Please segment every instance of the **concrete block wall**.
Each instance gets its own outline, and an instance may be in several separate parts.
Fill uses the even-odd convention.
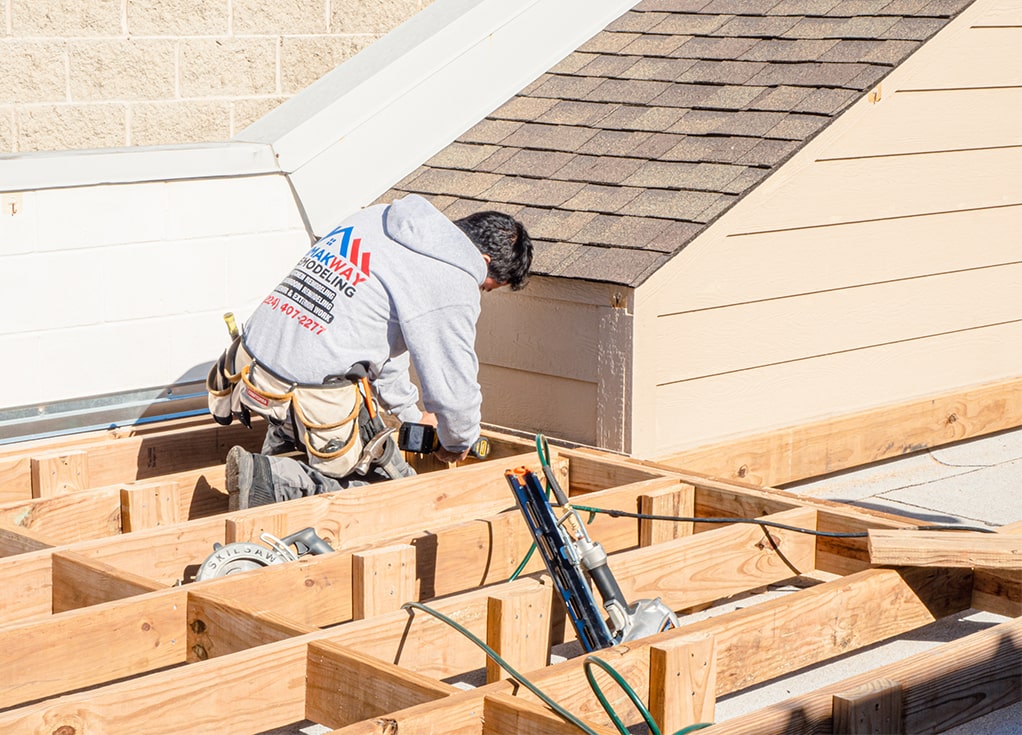
[[[227,140],[236,133],[422,9],[433,0],[123,0],[0,0],[0,153],[169,144]]]

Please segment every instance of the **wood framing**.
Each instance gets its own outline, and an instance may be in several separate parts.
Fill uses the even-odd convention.
[[[94,733],[110,731],[178,732],[211,729],[252,734],[311,720],[344,733],[428,733],[443,721],[445,733],[567,733],[579,730],[521,686],[463,635],[423,610],[401,608],[405,602],[422,601],[494,648],[531,683],[598,734],[615,730],[586,679],[584,662],[551,582],[535,557],[516,581],[508,581],[532,542],[503,478],[506,468],[536,463],[511,436],[493,435],[499,458],[356,491],[176,522],[139,507],[171,487],[178,472],[147,479],[127,502],[143,528],[82,540],[73,532],[75,504],[61,505],[66,522],[49,526],[50,544],[35,544],[7,530],[0,580],[9,592],[0,603],[0,644],[8,653],[0,667],[0,730]],[[610,553],[610,564],[628,600],[659,597],[674,610],[713,607],[735,596],[747,596],[748,606],[691,623],[655,636],[597,653],[628,682],[666,732],[713,720],[717,697],[890,638],[975,606],[1013,617],[1022,614],[1017,571],[999,563],[1014,547],[1012,526],[977,557],[960,552],[951,566],[870,567],[871,540],[907,537],[906,519],[585,450],[554,447],[553,464],[579,507],[678,514],[695,517],[757,518],[796,528],[855,531],[855,539],[825,539],[783,528],[743,523],[666,523],[595,514],[589,531]],[[944,646],[937,667],[906,660],[757,713],[756,733],[787,733],[786,707],[811,713],[803,732],[820,732],[861,712],[901,723],[905,733],[962,722],[1018,700],[1009,675],[1022,659],[1017,619]],[[263,530],[280,536],[311,525],[336,551],[202,582],[190,582],[189,573],[219,543],[256,540]],[[624,693],[596,674],[609,703],[633,725],[639,718]],[[758,602],[763,588],[795,578],[805,588]],[[708,727],[707,732],[742,733],[746,717]],[[107,490],[74,490],[83,517],[93,512],[87,500]],[[952,659],[983,675],[961,678]],[[252,679],[277,682],[269,695]],[[925,686],[936,693],[922,705],[918,694]],[[568,660],[550,665],[555,646]],[[930,561],[907,553],[909,565]]]

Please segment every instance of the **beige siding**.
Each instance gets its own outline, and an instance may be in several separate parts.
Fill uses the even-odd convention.
[[[1022,71],[1017,49],[1022,47],[1022,8],[1015,3],[980,0],[883,82],[878,102],[861,101],[638,290],[636,312],[641,316],[635,374],[635,426],[653,422],[656,440],[635,444],[653,455],[1007,378],[1022,374]]]
[[[484,295],[478,327],[477,348],[483,392],[483,421],[488,424],[538,432],[553,437],[625,451],[629,430],[626,406],[630,399],[628,378],[631,364],[633,320],[627,291],[604,284],[563,282],[536,277],[523,292],[497,291]]]

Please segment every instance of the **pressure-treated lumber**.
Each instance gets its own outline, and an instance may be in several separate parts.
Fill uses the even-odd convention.
[[[1019,701],[1022,693],[1018,685],[1019,670],[1022,665],[1022,618],[1003,623],[894,663],[736,718],[704,730],[707,735],[803,735],[830,733],[833,697],[881,679],[897,682],[901,689],[901,732],[912,733],[944,731]]]
[[[445,733],[572,732],[569,726],[525,689],[509,682],[468,639],[425,612],[374,605],[355,621],[354,564],[396,554],[414,569],[414,585],[392,596],[421,598],[500,650],[520,670],[599,733],[615,731],[584,680],[581,656],[547,667],[550,646],[572,636],[537,557],[518,581],[504,582],[532,542],[503,478],[504,465],[535,464],[531,453],[380,485],[341,504],[338,497],[318,497],[25,552],[0,560],[0,583],[11,592],[0,600],[0,638],[11,651],[53,650],[22,670],[20,652],[1,675],[1,731],[73,728],[79,733],[111,731],[170,732],[213,730],[252,734],[309,718],[348,733],[436,732],[440,722]],[[867,539],[828,539],[745,523],[709,524],[651,523],[597,514],[588,530],[610,552],[610,565],[628,599],[660,596],[676,609],[708,604],[738,594],[752,594],[748,606],[677,630],[600,652],[645,699],[667,732],[711,718],[716,697],[903,633],[983,600],[994,608],[1018,604],[1013,570],[952,568],[871,569]],[[556,464],[575,504],[633,512],[645,508],[696,516],[759,517],[809,529],[900,532],[915,521],[877,513],[582,450],[558,450]],[[229,577],[171,587],[212,551],[212,543],[256,539],[264,529],[282,536],[308,525],[335,544],[338,551]],[[822,569],[847,576],[756,604],[755,590],[798,574],[814,576]],[[850,712],[863,700],[857,688],[882,676],[880,671],[829,695],[829,703],[847,701]],[[638,723],[625,695],[607,681],[604,689],[615,709]],[[945,706],[953,691],[926,703],[960,722],[969,717]],[[500,679],[465,693],[449,683]],[[117,655],[100,662],[94,652],[121,647]],[[267,697],[252,679],[281,687]],[[950,663],[927,675],[934,683],[949,672]],[[153,614],[173,599],[166,618]],[[145,633],[159,632],[156,650]],[[916,706],[906,694],[903,711]]]
[[[185,590],[179,589],[136,598],[129,604],[110,604],[70,612],[39,621],[0,627],[0,646],[4,652],[0,662],[0,707],[6,707],[90,685],[142,673],[186,661]]]
[[[354,619],[362,619],[398,609],[404,602],[415,598],[415,549],[407,543],[370,549],[352,554],[352,603]]]
[[[485,696],[483,701],[482,724],[481,735],[507,735],[511,733],[518,735],[577,735],[580,731],[576,725],[567,721],[545,706],[541,706],[504,693],[493,693]],[[618,729],[586,723],[588,727],[597,735],[616,735]]]
[[[695,488],[691,484],[680,487],[665,488],[658,491],[648,493],[640,498],[639,512],[645,515],[684,517],[695,517]],[[693,531],[693,521],[676,522],[650,519],[640,519],[640,545],[647,546],[685,536],[691,535]]]
[[[662,732],[676,732],[695,723],[709,723],[714,721],[716,694],[716,668],[715,638],[710,634],[676,638],[669,641],[652,645],[650,652],[649,710]]]
[[[552,588],[549,584],[537,587],[521,588],[498,595],[490,596],[487,601],[486,644],[511,666],[519,672],[542,668],[549,662]],[[488,657],[486,661],[486,676],[488,682],[496,681],[504,676],[503,669],[496,661]]]
[[[318,641],[309,644],[306,699],[305,717],[333,728],[384,715],[396,707],[401,708],[446,697],[458,692],[456,688],[432,678],[342,647],[329,641]],[[334,692],[345,690],[344,707],[337,707]]]
[[[881,565],[933,566],[954,567],[983,567],[1011,570],[1022,570],[1022,535],[971,532],[871,529],[869,533],[869,548],[871,563]]]
[[[1009,617],[1017,617],[1022,615],[1022,570],[982,569],[975,569],[973,591],[973,607]],[[997,531],[1002,534],[1022,535],[1022,520],[1002,527]]]
[[[902,694],[900,684],[885,678],[878,678],[868,683],[834,695],[833,700],[833,730],[835,735],[894,735],[901,733],[902,711]]]
[[[32,489],[32,497],[50,497],[83,489],[89,487],[89,464],[87,452],[79,450],[65,453],[54,453],[32,457],[30,462]]]
[[[174,524],[187,519],[181,517],[179,510],[181,494],[177,483],[173,481],[140,483],[120,490],[121,525],[124,532],[129,532],[157,526]]]
[[[968,606],[969,574],[964,570],[907,570],[873,569],[802,591],[788,598],[775,599],[648,638],[601,651],[600,655],[626,679],[641,699],[648,697],[649,647],[677,639],[701,634],[715,639],[717,659],[717,696],[730,693],[802,667],[908,631]],[[436,722],[445,722],[445,732],[478,734],[478,699],[460,695],[390,713],[384,720],[365,721],[339,730],[344,735],[384,735],[396,728],[404,735],[431,733]],[[527,675],[534,684],[574,714],[599,725],[609,724],[595,694],[579,685],[584,678],[581,659],[573,659]],[[615,711],[627,711],[628,703],[626,695],[609,688],[604,692]],[[502,691],[499,682],[477,690],[476,697]],[[856,611],[857,625],[850,627],[844,622],[850,609]],[[516,695],[534,703],[538,701],[532,693],[520,688]]]
[[[63,447],[70,447],[73,453],[82,453],[88,466],[88,478],[72,484],[77,490],[151,478],[222,463],[231,445],[238,444],[252,451],[258,451],[264,435],[264,426],[258,422],[252,431],[236,423],[225,428],[207,420],[199,422],[173,423],[169,429],[132,434],[114,433],[107,438],[100,434],[86,439],[64,438],[54,441],[32,443],[23,448],[16,445],[0,454],[0,502],[39,497],[38,487],[44,492],[53,487],[48,469],[54,469],[51,459],[54,453],[68,453]],[[32,456],[45,460],[44,464],[32,463]],[[33,478],[41,472],[38,482]],[[17,452],[27,452],[27,456]]]

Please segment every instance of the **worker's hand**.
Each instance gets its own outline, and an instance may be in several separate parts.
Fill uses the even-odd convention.
[[[421,418],[417,423],[430,425],[434,428],[438,426],[438,420],[435,414],[430,412],[423,412]]]
[[[467,458],[469,450],[467,449],[460,453],[450,451],[441,446],[440,448],[434,451],[433,455],[442,462],[450,463],[463,461]]]

